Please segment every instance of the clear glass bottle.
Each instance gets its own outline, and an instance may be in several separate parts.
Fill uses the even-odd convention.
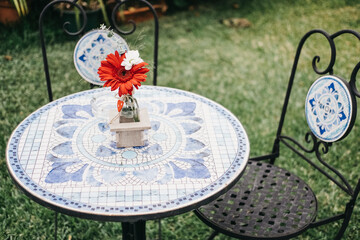
[[[139,106],[137,100],[131,95],[124,95],[118,99],[124,102],[121,110],[120,115],[119,121],[122,122],[139,122]]]

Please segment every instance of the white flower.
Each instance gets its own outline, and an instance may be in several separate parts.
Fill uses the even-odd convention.
[[[121,64],[121,66],[124,66],[126,70],[130,70],[134,64],[135,65],[136,65],[144,61],[140,58],[139,53],[137,50],[131,50],[125,53],[125,57]]]
[[[100,24],[100,29],[102,30],[106,30],[107,29],[105,24],[101,23],[103,24]]]

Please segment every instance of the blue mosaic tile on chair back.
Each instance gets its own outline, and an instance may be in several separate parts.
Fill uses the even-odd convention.
[[[311,130],[316,137],[326,142],[333,142],[342,138],[351,128],[351,122],[353,115],[353,102],[352,97],[345,82],[334,76],[324,76],[315,81],[313,85],[310,88],[306,98],[305,109],[306,119]]]
[[[89,32],[82,37],[78,42],[75,48],[74,53],[74,63],[77,70],[80,75],[87,81],[93,84],[98,85],[103,85],[103,82],[99,78],[97,72],[100,65],[101,60],[104,60],[108,54],[112,53],[114,54],[116,49],[120,54],[130,49],[124,39],[114,32],[112,37],[108,36],[110,30],[102,30],[98,29]]]

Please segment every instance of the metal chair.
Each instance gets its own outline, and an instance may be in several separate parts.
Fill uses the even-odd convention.
[[[355,84],[357,74],[360,68],[360,62],[354,67],[349,82],[333,75],[336,57],[335,39],[344,35],[351,35],[360,41],[360,33],[350,30],[342,30],[331,35],[324,31],[315,29],[305,34],[299,43],[293,65],[292,70],[272,151],[269,155],[251,158],[244,174],[238,183],[225,194],[209,204],[196,210],[197,217],[216,231],[208,239],[212,239],[219,233],[242,239],[288,239],[296,236],[309,229],[336,221],[342,221],[341,226],[334,239],[341,239],[349,223],[360,188],[360,178],[355,186],[351,186],[347,179],[334,167],[325,161],[334,146],[338,144],[350,133],[356,117],[356,98],[360,96]],[[304,140],[299,141],[296,136],[292,137],[283,134],[286,113],[293,100],[290,96],[295,83],[294,78],[301,52],[306,41],[311,35],[319,35],[325,37],[331,49],[331,58],[328,67],[323,71],[317,67],[320,57],[315,55],[311,64],[316,75],[324,75],[313,82],[300,83],[309,89],[306,99],[300,99],[301,103],[305,101],[305,113],[308,127]],[[338,187],[348,196],[349,200],[344,206],[345,212],[322,219],[317,219],[318,207],[317,199],[313,191],[304,181],[288,170],[273,165],[276,160],[286,149],[290,149],[300,160],[304,160]]]
[[[53,95],[51,85],[51,81],[49,71],[45,41],[43,30],[44,18],[47,13],[53,9],[54,5],[61,3],[67,3],[78,9],[82,18],[82,25],[78,31],[74,32],[69,31],[67,27],[71,24],[68,22],[64,22],[63,29],[66,34],[72,36],[80,36],[84,34],[84,31],[87,25],[87,16],[82,6],[78,4],[78,0],[55,0],[47,4],[42,11],[39,18],[39,31],[41,44],[45,75],[48,93],[49,101],[53,101]],[[153,85],[157,85],[157,74],[158,52],[158,44],[159,28],[158,17],[156,11],[153,7],[148,1],[144,0],[136,0],[149,8],[154,18],[154,41],[153,62],[152,66],[153,74]],[[129,35],[135,32],[136,28],[136,23],[132,20],[128,20],[132,27],[129,31],[125,31],[121,30],[117,24],[116,17],[117,13],[121,6],[125,4],[134,1],[128,0],[116,0],[116,4],[113,9],[112,14],[112,24],[116,32],[117,32],[121,35]],[[95,86],[92,84],[91,88]]]
[[[39,22],[39,30],[42,52],[45,76],[46,81],[49,100],[51,102],[53,99],[53,94],[51,86],[51,80],[50,78],[48,61],[44,35],[43,31],[44,19],[46,14],[53,9],[54,5],[61,3],[67,3],[78,9],[82,18],[82,25],[78,31],[74,32],[69,31],[68,28],[69,22],[65,22],[63,26],[63,30],[67,35],[74,36],[82,36],[87,25],[87,16],[84,10],[77,0],[56,0],[52,1],[45,6],[40,15]],[[158,52],[158,46],[159,26],[157,13],[153,7],[148,1],[144,0],[136,0],[146,6],[150,9],[153,16],[154,22],[154,41],[153,62],[152,66],[153,76],[153,85],[156,86],[157,84],[157,74]],[[115,31],[121,35],[129,35],[135,32],[136,28],[136,24],[133,20],[129,20],[129,23],[133,26],[129,31],[125,31],[121,30],[116,21],[116,17],[117,13],[121,6],[127,3],[134,2],[130,0],[116,0],[116,3],[112,11],[112,24]],[[143,222],[138,222],[136,223],[122,223],[123,235],[123,239],[131,239],[137,236],[141,235],[145,239],[145,233],[137,231],[138,226],[146,224]],[[54,223],[55,227],[54,232],[54,238],[57,239],[58,212],[55,212],[55,218]],[[160,220],[158,221],[159,227],[159,238],[161,238],[161,224]],[[92,88],[96,85],[90,84],[90,88]]]

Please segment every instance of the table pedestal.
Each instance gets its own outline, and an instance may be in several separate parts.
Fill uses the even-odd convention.
[[[146,234],[145,230],[146,222],[144,221],[139,221],[134,223],[122,222],[122,239],[127,240],[145,240],[146,238]]]

